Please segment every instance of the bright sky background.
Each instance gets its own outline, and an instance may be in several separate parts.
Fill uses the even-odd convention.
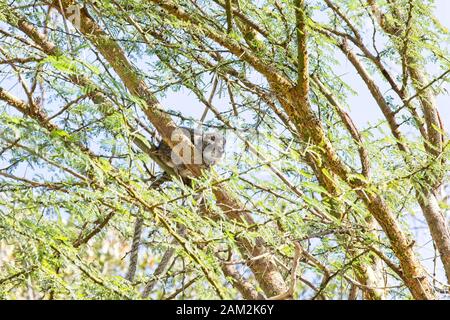
[[[357,126],[361,129],[367,127],[368,123],[374,124],[383,117],[379,109],[374,100],[370,95],[366,86],[362,81],[351,64],[343,58],[342,69],[343,78],[347,80],[346,82],[350,84],[354,90],[358,92],[358,95],[349,98],[348,101],[350,108],[350,113]],[[164,98],[161,99],[162,105],[192,116],[196,119],[200,118],[204,108],[202,104],[198,102],[196,98],[193,94],[189,94],[185,89],[181,91],[169,94]],[[450,0],[435,0],[436,6],[436,14],[440,22],[450,30]],[[446,131],[450,133],[450,95],[441,95],[438,99],[438,103],[441,115],[443,119]],[[218,97],[213,102],[216,107],[224,107],[228,102],[221,101]],[[450,47],[450,42],[445,45]],[[447,87],[450,91],[448,84]],[[440,74],[440,72],[435,73]]]
[[[377,123],[382,117],[374,100],[370,95],[365,85],[361,80],[352,66],[344,59],[342,59],[342,72],[335,71],[339,74],[343,74],[344,79],[359,93],[348,100],[350,108],[350,114],[355,121],[358,127],[362,129],[367,127],[369,123]],[[187,90],[183,90],[173,93],[168,93],[166,97],[161,99],[161,104],[167,108],[181,111],[183,114],[192,116],[196,119],[200,119],[203,109],[203,105],[197,101],[197,98],[192,94],[188,94]],[[436,6],[436,14],[441,23],[450,30],[450,0],[435,0]],[[450,94],[438,96],[438,104],[447,132],[450,132]],[[7,80],[2,83],[0,78],[0,85],[20,97],[24,96],[20,90],[20,86],[16,86],[11,89],[12,83]],[[214,99],[213,104],[220,109],[224,108],[228,102],[226,98],[221,101],[218,97]],[[432,255],[432,249],[429,245],[421,250],[424,259],[429,259]],[[425,242],[426,235],[416,235]],[[432,260],[427,260],[425,263],[429,268]],[[443,44],[450,48],[450,43]],[[450,90],[448,84],[446,88]]]
[[[351,64],[342,55],[342,72],[336,71],[337,74],[342,74],[347,83],[358,93],[356,96],[351,97],[347,100],[350,107],[350,115],[360,129],[366,128],[371,124],[378,123],[380,119],[384,119],[375,101]],[[161,100],[163,106],[179,111],[186,115],[191,115],[196,119],[200,119],[204,106],[199,103],[194,95],[182,90],[175,93],[171,93]],[[431,245],[429,232],[427,227],[425,228],[422,215],[415,217],[411,217],[411,223],[417,227],[414,231],[420,255],[424,264],[429,271],[433,269],[434,248]],[[442,25],[450,30],[450,0],[435,0],[436,8],[436,15]],[[437,100],[440,112],[446,131],[450,134],[450,95],[440,95]],[[436,277],[441,280],[445,279],[442,264],[438,260],[438,266]],[[220,109],[225,107],[228,102],[215,97],[213,104]],[[433,70],[428,70],[440,75],[443,71]],[[442,46],[450,47],[450,43],[442,44]],[[450,93],[450,87],[447,83],[446,88]]]

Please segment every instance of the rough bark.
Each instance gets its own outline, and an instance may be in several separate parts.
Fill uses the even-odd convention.
[[[80,11],[81,15],[80,20],[80,31],[96,48],[108,62],[120,78],[131,94],[135,95],[145,102],[143,110],[149,120],[159,132],[163,139],[170,147],[174,147],[175,143],[171,138],[173,132],[177,127],[170,117],[162,111],[162,107],[147,86],[135,68],[130,64],[123,51],[95,22],[88,13],[87,9],[83,7]],[[274,261],[269,257],[265,257],[255,261],[249,265],[255,276],[265,293],[269,296],[280,294],[287,290],[285,282]],[[253,220],[247,209],[239,201],[231,195],[224,184],[220,184],[213,189],[218,204],[229,218],[252,224]],[[242,250],[242,254],[246,257],[253,257],[267,252],[263,239],[258,239],[256,244],[251,243],[248,239],[242,238],[237,241]],[[185,164],[194,176],[199,176],[201,173],[199,166],[192,164]],[[70,1],[61,1],[63,6],[64,14],[68,14],[67,8],[75,2]],[[186,136],[185,141],[180,142],[195,148]],[[57,0],[54,6],[56,10],[62,11]]]
[[[192,27],[200,30],[208,37],[219,44],[225,47],[232,53],[251,65],[260,73],[265,76],[277,98],[297,128],[298,133],[304,141],[319,147],[317,152],[321,155],[321,159],[313,159],[315,168],[326,168],[354,188],[359,189],[366,187],[365,183],[350,177],[351,173],[347,167],[338,156],[326,136],[322,126],[308,102],[308,95],[301,91],[305,83],[299,83],[300,87],[292,83],[284,77],[270,64],[266,63],[241,46],[235,41],[228,38],[223,34],[206,26],[202,26],[199,21],[176,4],[170,1],[156,0],[149,0],[160,6],[173,16],[183,21],[191,23]],[[434,299],[433,289],[425,275],[424,269],[415,255],[411,242],[401,229],[390,208],[379,195],[368,196],[363,192],[359,192],[359,196],[365,203],[369,211],[381,226],[388,237],[405,274],[405,278],[408,278],[407,285],[415,299]]]
[[[419,100],[425,120],[426,128],[426,132],[421,132],[425,141],[425,148],[429,154],[429,161],[438,165],[441,160],[435,159],[442,154],[444,141],[443,129],[439,114],[435,95],[429,85],[429,81],[425,71],[416,58],[411,55],[408,50],[402,50],[402,48],[397,48],[400,54],[406,62],[406,69],[410,76]],[[431,235],[440,255],[445,271],[448,283],[450,283],[450,229],[446,218],[443,211],[440,207],[436,195],[442,180],[438,169],[432,168],[428,175],[427,185],[416,187],[416,197],[429,227]],[[403,33],[407,32],[404,28],[394,21],[398,21],[405,18],[400,8],[391,10],[392,17],[386,14],[382,13],[375,0],[366,0],[372,12],[381,28],[394,39]],[[412,11],[407,14],[412,16]]]

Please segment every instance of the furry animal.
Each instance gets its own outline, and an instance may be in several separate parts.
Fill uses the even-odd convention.
[[[200,130],[184,127],[180,127],[179,129],[175,130],[171,137],[175,145],[173,150],[163,140],[159,145],[157,151],[158,155],[163,162],[170,167],[183,178],[187,178],[189,175],[189,171],[184,164],[186,163],[199,165],[201,169],[206,170],[220,162],[223,157],[225,151],[226,139],[218,132],[205,132]],[[182,135],[188,136],[196,148],[192,151],[187,144],[182,143]],[[182,157],[178,156],[179,153]]]

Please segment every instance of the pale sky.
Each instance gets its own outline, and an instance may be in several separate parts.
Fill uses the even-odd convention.
[[[344,58],[341,66],[344,79],[359,93],[357,96],[352,97],[348,100],[351,115],[360,129],[366,128],[369,123],[376,123],[381,118],[381,114],[375,102],[369,93],[366,87],[353,68]],[[166,97],[161,99],[162,106],[180,111],[187,115],[193,116],[195,119],[199,119],[203,111],[203,107],[197,100],[193,94],[188,94],[186,90],[181,90],[180,92],[172,93],[167,93]],[[437,10],[436,14],[441,23],[450,30],[450,0],[435,0]],[[450,95],[441,95],[438,99],[439,108],[448,133],[450,133]],[[429,258],[433,253],[430,246],[424,248],[421,252],[424,258]],[[216,98],[213,103],[220,108],[224,108],[227,101]],[[0,85],[8,90],[12,83],[7,80],[2,83],[2,79],[0,79]],[[16,86],[10,91],[15,94],[21,97],[20,86]],[[425,263],[431,268],[431,261],[427,260]],[[441,45],[450,47],[450,43],[446,43]],[[450,87],[447,83],[447,88],[450,92]]]
[[[344,78],[359,94],[348,99],[348,103],[350,107],[350,113],[359,128],[362,129],[368,126],[368,123],[375,123],[382,119],[382,115],[378,107],[373,99],[370,95],[365,85],[347,60],[342,59],[342,73]],[[161,99],[162,105],[167,107],[184,113],[192,116],[196,119],[200,119],[203,109],[203,105],[197,101],[196,97],[192,94],[188,94],[186,90],[168,94],[165,98]],[[435,0],[436,6],[436,14],[441,23],[450,30],[450,0]],[[443,119],[446,131],[450,133],[450,95],[441,95],[438,99],[438,103],[441,115]],[[216,98],[214,101],[215,106],[219,107],[224,107],[228,102]],[[450,48],[450,43],[443,44]],[[450,86],[448,84],[446,87],[450,90]]]

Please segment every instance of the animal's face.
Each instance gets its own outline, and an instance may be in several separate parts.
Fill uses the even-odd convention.
[[[203,133],[203,161],[208,165],[213,165],[218,163],[222,158],[225,152],[226,139],[223,135],[218,132],[214,132],[210,133]]]

